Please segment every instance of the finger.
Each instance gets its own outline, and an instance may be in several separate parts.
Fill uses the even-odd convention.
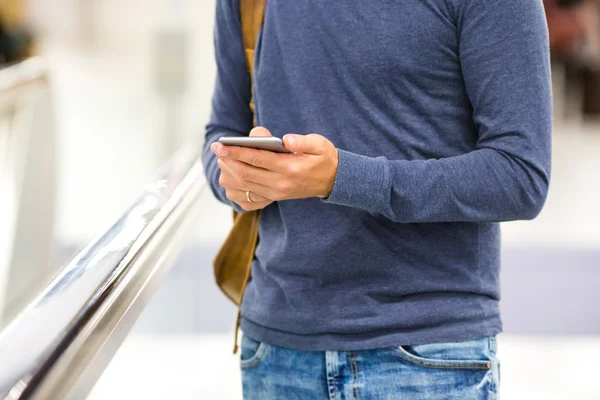
[[[237,179],[231,174],[221,169],[221,173],[218,181],[221,186],[228,190],[236,190],[243,191],[248,190],[245,184]]]
[[[287,158],[293,155],[289,154],[281,154],[270,151],[234,146],[224,146],[224,147],[219,154],[226,154],[226,156],[222,156],[222,158],[226,158],[242,162],[258,168],[274,171],[281,171],[286,162]]]
[[[266,201],[260,202],[253,202],[251,203],[245,202],[241,204],[237,203],[242,209],[246,211],[250,211],[261,210],[265,208],[269,205],[273,203],[270,199]]]
[[[278,182],[280,182],[280,178],[273,178],[273,180],[269,182],[269,186],[254,182],[251,181],[239,180],[235,177],[235,173],[228,173],[227,170],[231,170],[227,165],[226,167],[224,160],[219,160],[222,164],[221,175],[219,178],[219,184],[229,190],[234,190],[239,191],[244,195],[238,197],[244,200],[245,198],[245,192],[250,191],[254,194],[261,196],[258,200],[267,199],[271,201],[282,199],[281,194],[276,187]],[[239,204],[235,199],[234,201]]]
[[[277,201],[291,199],[297,197],[293,197],[293,185],[285,175],[257,168],[252,167],[243,163],[233,160],[224,159],[220,161],[224,164],[228,163],[227,167],[234,170],[234,174],[241,176],[244,193],[247,190],[259,194],[264,197],[273,201]],[[243,170],[238,170],[238,166]],[[256,172],[258,175],[254,175]]]
[[[225,192],[228,199],[238,204],[249,203],[258,203],[268,202],[273,201],[257,193],[249,192],[249,197],[253,201],[249,202],[246,195],[246,191],[239,190],[233,189],[229,189]]]
[[[245,190],[244,181],[225,163],[224,159],[219,158],[217,162],[218,166],[221,170],[221,176],[224,179],[234,179],[237,183],[237,188],[241,190]],[[232,181],[230,185],[235,187]]]
[[[302,153],[319,155],[324,154],[327,150],[328,140],[323,136],[316,134],[302,135],[292,134],[288,134],[283,137],[283,140],[285,147],[294,153]]]
[[[269,137],[273,135],[270,132],[270,131],[263,127],[254,127],[250,132],[249,136],[252,137]]]
[[[247,182],[247,186],[249,191],[254,195],[255,193],[260,195],[272,201],[288,200],[293,198],[289,194],[285,193],[279,189],[274,187],[264,185],[257,183],[251,182]]]
[[[222,154],[224,149],[223,148],[224,146],[218,142],[215,142],[210,145],[210,149],[215,155],[219,156],[219,154]]]
[[[253,182],[267,185],[280,178],[280,174],[266,169],[258,168],[240,161],[226,158],[222,158],[218,161],[230,170],[232,174],[245,184],[249,182]]]

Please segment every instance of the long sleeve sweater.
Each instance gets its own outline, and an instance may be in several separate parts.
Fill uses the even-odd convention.
[[[260,240],[242,307],[242,330],[252,338],[285,347],[318,350],[349,350],[472,339],[501,332],[499,309],[500,221],[535,218],[543,206],[549,186],[551,142],[551,95],[548,34],[541,0],[456,0],[378,1],[349,0],[340,2],[269,0],[256,50],[254,86],[257,122],[279,137],[289,133],[319,133],[332,141],[339,151],[339,164],[332,193],[326,201],[315,198],[275,202],[262,211],[259,230]],[[217,76],[203,159],[210,187],[219,200],[234,207],[219,184],[219,168],[208,146],[222,136],[248,136],[254,118],[248,108],[252,84],[247,71],[240,24],[239,0],[217,0],[215,36]]]

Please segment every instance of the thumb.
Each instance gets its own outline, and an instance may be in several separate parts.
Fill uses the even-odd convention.
[[[263,127],[254,127],[250,132],[249,136],[252,137],[268,137],[272,136],[270,132],[270,131]]]
[[[323,136],[316,134],[302,135],[292,134],[288,134],[283,137],[284,145],[287,149],[294,153],[302,153],[319,155],[325,153],[326,149],[327,141]]]

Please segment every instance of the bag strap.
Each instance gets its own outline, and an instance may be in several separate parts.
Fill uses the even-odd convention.
[[[254,101],[254,63],[256,43],[264,20],[264,14],[267,0],[240,0],[240,13],[243,39],[248,70],[251,80],[251,100],[249,104],[250,111],[254,114],[255,110]],[[238,349],[238,336],[241,314],[241,304],[244,293],[251,274],[251,268],[253,252],[249,261],[248,259],[248,264],[241,290],[240,297],[238,303],[238,310],[236,318],[234,337],[234,346],[233,353],[236,354]],[[259,212],[256,211],[252,213],[252,230],[253,234],[251,239],[256,243],[257,239]],[[234,211],[234,219],[237,217]],[[256,125],[256,117],[254,121]]]
[[[254,104],[254,92],[253,88],[254,74],[254,59],[256,44],[264,19],[264,14],[267,0],[240,0],[240,12],[242,32],[248,71],[249,71],[251,79],[251,101],[249,105],[252,112],[254,113],[255,109]]]
[[[248,232],[250,233],[247,239],[254,244],[252,251],[248,253],[249,258],[246,261],[246,268],[239,297],[236,302],[238,307],[235,325],[234,336],[234,343],[233,354],[236,354],[238,350],[238,338],[241,315],[241,307],[244,293],[251,275],[251,268],[257,241],[258,239],[258,235],[259,211],[253,211],[242,214],[238,214],[236,218],[245,218],[244,224],[249,224]]]

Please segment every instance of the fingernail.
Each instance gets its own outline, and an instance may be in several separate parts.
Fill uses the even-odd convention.
[[[218,143],[213,143],[211,146],[211,151],[212,151],[219,156],[226,156],[230,153],[229,152],[222,144]]]

